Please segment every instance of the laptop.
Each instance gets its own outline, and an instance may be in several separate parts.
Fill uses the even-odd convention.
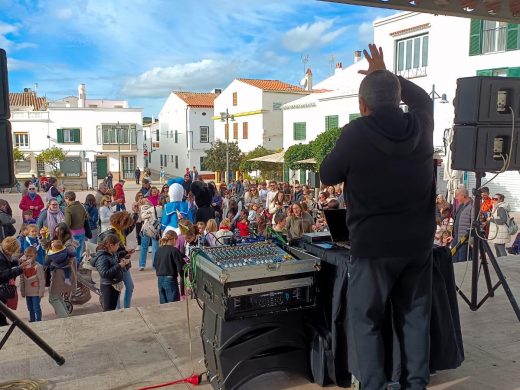
[[[331,242],[314,243],[315,245],[323,249],[331,249],[338,247],[350,249],[349,232],[346,223],[346,209],[324,209],[323,211],[325,219],[326,220],[331,237]]]

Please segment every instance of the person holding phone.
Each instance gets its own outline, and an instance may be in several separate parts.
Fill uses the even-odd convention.
[[[97,252],[92,256],[91,263],[100,274],[100,288],[102,292],[102,298],[103,311],[111,311],[116,309],[121,291],[123,286],[123,279],[125,270],[131,259],[124,257],[119,259],[117,255],[120,248],[121,241],[117,235],[112,233],[107,233],[103,238],[97,249]]]

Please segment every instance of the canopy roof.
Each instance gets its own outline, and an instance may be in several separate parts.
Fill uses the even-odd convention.
[[[259,161],[263,162],[280,163],[284,163],[284,151],[280,152],[255,158],[248,160],[251,161]]]
[[[413,1],[405,0],[394,0],[390,1],[374,0],[321,0],[332,2],[393,9],[415,12],[430,13],[440,15],[445,15],[479,19],[505,21],[513,23],[520,23],[520,0],[487,1],[477,0],[417,0]]]

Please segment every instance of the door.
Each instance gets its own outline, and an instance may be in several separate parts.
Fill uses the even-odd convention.
[[[122,170],[123,178],[128,179],[130,179],[134,177],[134,173],[136,168],[136,157],[134,156],[123,156],[121,157],[122,161]]]
[[[108,171],[107,158],[105,157],[98,157],[96,158],[97,178],[98,180],[102,180],[106,178]]]

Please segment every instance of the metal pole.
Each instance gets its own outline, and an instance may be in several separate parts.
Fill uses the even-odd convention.
[[[0,349],[1,349],[14,329],[14,327],[18,327],[21,331],[35,343],[56,362],[60,366],[65,363],[65,359],[60,355],[42,339],[28,326],[9,309],[4,303],[0,301],[0,312],[13,322],[12,323],[11,326],[0,343]]]
[[[229,149],[228,142],[230,130],[229,125],[229,113],[227,108],[226,110],[226,125],[227,129],[226,140],[226,170],[225,183],[228,184],[229,182]]]
[[[118,146],[118,179],[121,179],[121,156],[120,137],[120,131],[119,120],[117,123],[116,131],[116,135]]]

